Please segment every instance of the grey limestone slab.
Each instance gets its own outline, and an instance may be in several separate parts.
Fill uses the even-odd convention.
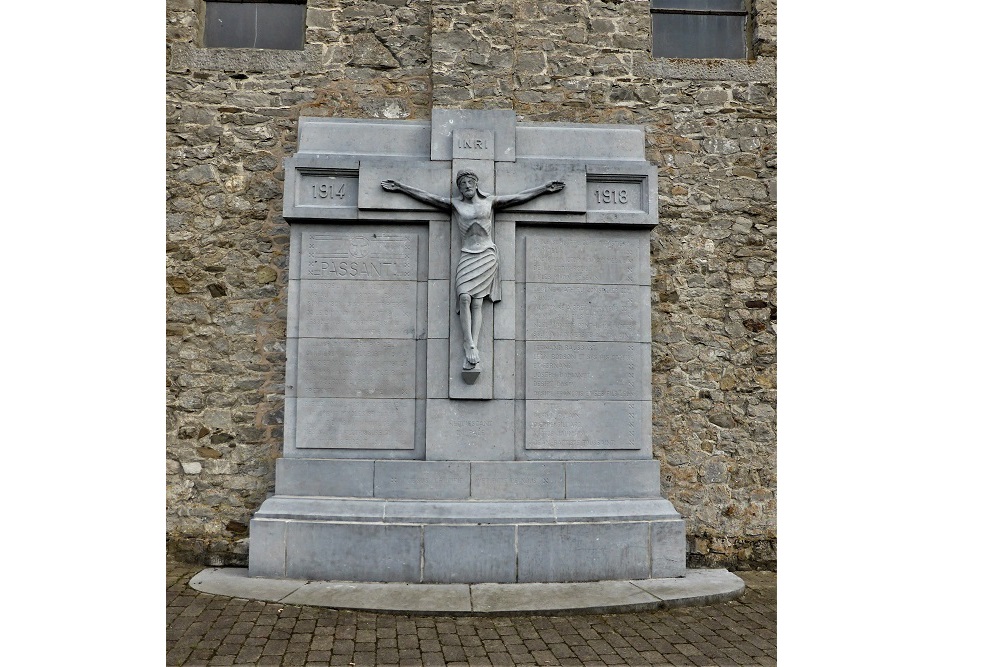
[[[286,546],[285,539],[287,522],[280,520],[270,520],[256,516],[250,520],[249,529],[251,548],[248,555],[248,572],[251,577],[264,577],[283,578],[285,574],[285,566]]]
[[[333,338],[394,338],[415,339],[417,331],[417,283],[396,281],[340,281],[310,280],[302,282],[299,289],[298,315],[299,321],[298,333],[300,337]]]
[[[525,281],[539,283],[565,283],[650,285],[649,232],[638,230],[610,230],[531,228],[525,235],[526,267]]]
[[[449,335],[449,329],[455,297],[452,290],[452,280],[428,280],[427,287],[427,337],[447,339]]]
[[[470,128],[459,128],[452,131],[452,159],[459,159],[494,160],[495,150],[494,132],[490,129]]]
[[[449,395],[448,376],[449,361],[448,357],[450,346],[448,339],[430,338],[427,342],[427,398],[432,399],[447,399]]]
[[[648,325],[650,308],[648,287],[635,285],[593,285],[550,283],[527,283],[525,298],[525,334],[527,340],[564,340],[650,342],[650,329]]]
[[[516,340],[495,340],[493,345],[494,375],[494,384],[493,395],[494,399],[515,399],[515,360]]]
[[[297,522],[289,522],[286,540],[288,545],[286,576],[294,578],[347,580],[352,581],[419,581],[421,560],[421,528],[416,526],[318,522]]]
[[[654,578],[642,580],[635,580],[630,583],[668,603],[665,607],[695,604],[710,604],[736,598],[745,591],[745,583],[738,576],[723,569],[687,569],[683,576],[672,578]]]
[[[275,577],[251,577],[247,568],[211,568],[202,571],[191,578],[189,583],[192,588],[199,591],[219,595],[259,600],[276,601],[281,600],[307,583],[304,579],[282,579]]]
[[[424,562],[423,581],[447,583],[516,582],[516,566],[515,525],[480,525],[466,526],[444,525],[429,525],[424,528]]]
[[[366,209],[431,211],[439,209],[398,192],[385,191],[380,184],[385,180],[394,180],[449,199],[453,193],[451,169],[447,163],[421,161],[395,161],[384,163],[362,159],[358,187],[359,207]]]
[[[650,367],[650,345],[644,343],[564,341],[525,341],[526,399],[638,400],[651,400]]]
[[[315,168],[292,166],[286,169],[290,184],[286,189],[286,196],[291,195],[283,203],[283,213],[286,218],[299,219],[327,219],[352,220],[358,217],[358,169]]]
[[[434,585],[404,582],[372,584],[349,582],[312,581],[297,589],[282,601],[287,604],[306,605],[388,612],[418,612],[461,613],[471,611],[471,600],[468,586],[457,584],[440,584]]]
[[[386,498],[444,499],[463,499],[470,497],[470,462],[432,461],[375,461],[374,474],[374,496]]]
[[[503,220],[498,218],[494,220],[493,239],[500,255],[499,272],[502,281],[515,281],[515,247],[516,225],[515,220]]]
[[[596,582],[551,583],[519,583],[515,584],[493,583],[476,584],[471,586],[472,605],[474,611],[482,613],[521,613],[568,612],[575,611],[597,613],[610,613],[623,608],[654,608],[660,599],[628,581],[600,581]]]
[[[328,153],[349,156],[407,156],[426,159],[430,148],[430,124],[425,121],[389,121],[311,117],[303,116],[299,118],[297,156],[309,153]]]
[[[617,499],[570,499],[552,504],[558,522],[565,523],[624,521],[636,522],[663,521],[672,521],[680,518],[672,504],[664,498],[621,498]]]
[[[426,459],[431,460],[514,460],[514,400],[463,401],[428,399],[427,406]]]
[[[519,160],[531,159],[596,161],[645,161],[645,133],[643,127],[635,126],[560,123],[540,123],[525,122],[517,124],[516,133]]]
[[[565,471],[563,462],[495,461],[497,462],[475,461],[471,464],[471,481],[472,497],[478,499],[561,499],[565,497]]]
[[[497,192],[502,195],[510,194],[530,189],[551,181],[561,181],[566,185],[561,191],[548,194],[504,210],[512,212],[585,212],[587,208],[587,178],[584,166],[579,164],[543,161],[519,160],[514,163],[497,163],[496,168]]]
[[[655,522],[651,523],[651,553],[652,563],[651,576],[656,578],[684,576],[686,563],[686,547],[685,524],[683,520],[679,519],[673,521]]]
[[[610,522],[549,525],[518,525],[518,582],[597,581],[649,577],[649,529],[647,523],[626,523]]]
[[[417,341],[403,339],[303,338],[297,341],[297,386],[288,388],[287,395],[300,397],[377,398],[414,398],[416,389]]]
[[[256,516],[262,519],[293,521],[323,521],[377,523],[383,522],[386,511],[386,499],[370,498],[348,498],[287,496],[276,495],[267,498]]]
[[[415,443],[414,429],[416,413],[415,400],[401,399],[307,398],[286,398],[286,411],[290,404],[295,411],[296,431],[295,446],[299,449],[395,449],[412,450]]]
[[[447,220],[432,220],[428,221],[429,238],[428,261],[428,280],[451,280],[451,240],[452,234],[450,214]]]
[[[303,232],[298,276],[305,280],[334,280],[351,282],[368,281],[409,281],[426,279],[426,270],[421,270],[423,263],[422,234],[381,231],[370,225],[351,225],[340,228],[326,226]]]
[[[525,449],[576,450],[651,450],[651,406],[649,401],[536,400],[527,399],[525,403],[526,417]]]
[[[511,281],[501,281],[501,288],[504,298],[499,302],[493,304],[493,335],[495,340],[511,340],[516,338],[517,285],[512,279]]]
[[[660,493],[660,465],[658,460],[645,460],[615,461],[566,461],[566,498],[585,498],[658,497]]]
[[[451,524],[455,525],[500,524],[550,524],[556,521],[554,501],[548,500],[473,500],[460,501],[452,500],[389,500],[384,503],[384,521],[396,523],[415,524]]]
[[[291,458],[283,457],[276,460],[276,473],[275,492],[280,495],[360,497],[372,497],[374,485],[374,460],[347,460]]]
[[[493,160],[501,162],[510,162],[515,160],[515,116],[513,110],[477,110],[445,109],[434,107],[431,112],[431,137],[430,154],[431,160],[449,160],[453,158],[453,134],[456,130],[469,129],[490,130],[494,136]]]

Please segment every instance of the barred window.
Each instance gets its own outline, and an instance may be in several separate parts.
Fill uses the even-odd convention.
[[[204,36],[204,46],[212,48],[244,48],[302,50],[304,46],[306,0],[271,0],[265,3],[253,0],[206,0]]]
[[[702,58],[747,59],[748,15],[746,0],[651,0],[652,42],[652,56],[668,58]]]

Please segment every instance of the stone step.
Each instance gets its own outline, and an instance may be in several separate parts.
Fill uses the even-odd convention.
[[[406,460],[316,459],[285,457],[277,460],[276,477],[276,494],[283,496],[316,496],[396,499],[459,500],[471,499],[496,500],[611,498],[660,498],[659,462],[654,460],[592,461],[428,461]]]

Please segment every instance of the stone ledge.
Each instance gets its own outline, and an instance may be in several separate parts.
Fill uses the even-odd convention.
[[[249,577],[247,568],[207,568],[190,579],[191,587],[201,592],[238,598],[343,609],[424,615],[440,614],[460,616],[485,615],[607,613],[639,611],[710,604],[739,598],[745,590],[745,584],[738,576],[722,569],[686,570],[686,576],[677,578],[566,583],[484,584],[428,584],[293,580]]]

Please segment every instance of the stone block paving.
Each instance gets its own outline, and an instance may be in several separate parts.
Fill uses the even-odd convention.
[[[776,617],[776,573],[767,572],[737,572],[746,583],[746,593],[741,599],[712,605],[635,613],[466,617],[405,615],[349,611],[231,598],[198,592],[188,586],[189,579],[204,567],[167,562],[167,666],[261,665],[290,666],[433,666],[557,665],[561,666],[652,665],[743,666],[777,664]]]

